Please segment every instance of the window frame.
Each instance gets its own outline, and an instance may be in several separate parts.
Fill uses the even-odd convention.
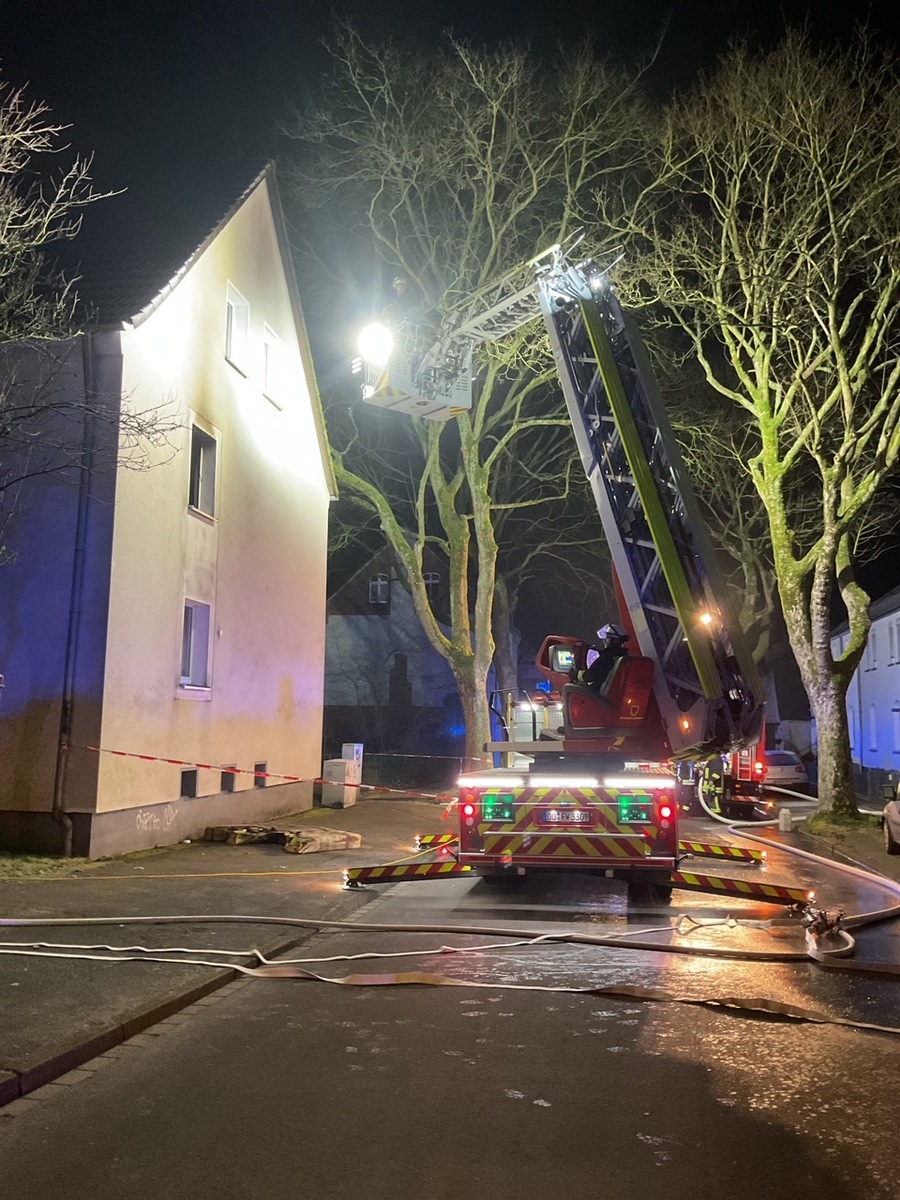
[[[225,346],[225,359],[245,378],[248,374],[250,311],[249,302],[229,280],[226,289]]]
[[[263,337],[263,357],[262,390],[263,396],[280,412],[284,406],[284,398],[283,343],[281,338],[268,324],[264,324]]]
[[[190,512],[213,521],[217,520],[219,469],[219,436],[193,417],[190,428],[188,498],[188,508]],[[212,469],[212,483],[208,483],[210,458]]]
[[[183,603],[181,645],[181,657],[178,690],[183,693],[194,693],[209,694],[211,690],[211,671],[213,614],[211,604],[185,597]],[[195,642],[197,634],[202,632],[205,623],[205,646]],[[204,614],[205,620],[198,623],[194,615],[196,613]],[[200,666],[202,666],[202,683],[201,678]]]
[[[377,572],[368,579],[368,603],[372,606],[387,606],[390,602],[390,574],[383,572]]]

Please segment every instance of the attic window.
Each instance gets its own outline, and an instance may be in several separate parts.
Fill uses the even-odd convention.
[[[243,374],[247,375],[247,367],[249,332],[249,304],[239,292],[229,282],[227,286],[226,309],[225,353],[227,360]]]
[[[380,573],[373,576],[369,582],[369,603],[373,605],[387,605],[389,602],[389,578],[387,574]]]
[[[280,339],[266,324],[264,328],[263,347],[263,395],[276,407],[281,408],[283,404],[283,347]]]

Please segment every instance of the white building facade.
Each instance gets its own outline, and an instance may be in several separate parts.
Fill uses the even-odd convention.
[[[140,311],[55,349],[55,386],[102,402],[177,415],[178,429],[153,455],[152,469],[131,470],[120,463],[108,472],[87,468],[28,481],[8,533],[17,545],[14,561],[0,569],[0,670],[5,677],[0,723],[0,846],[99,856],[195,838],[211,825],[260,820],[310,807],[321,764],[328,505],[335,491],[318,394],[272,168],[263,172],[177,273]],[[96,433],[88,416],[77,434],[87,445]]]
[[[865,653],[847,692],[847,713],[853,762],[857,775],[857,790],[863,795],[880,798],[882,784],[900,780],[900,588],[896,588],[870,606],[871,628]],[[849,634],[846,627],[840,627],[832,635],[832,653],[839,656],[847,645]]]

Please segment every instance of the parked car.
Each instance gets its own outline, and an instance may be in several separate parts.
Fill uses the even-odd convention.
[[[889,855],[900,855],[900,799],[892,787],[886,787],[882,792],[886,802],[881,819],[884,848]]]
[[[765,755],[766,772],[764,778],[764,785],[805,793],[809,791],[809,780],[805,766],[796,753],[783,750],[766,750]]]

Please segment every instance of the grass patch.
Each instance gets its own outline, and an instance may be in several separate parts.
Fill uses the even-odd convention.
[[[806,820],[803,827],[807,832],[820,837],[840,838],[853,833],[862,833],[878,838],[880,829],[880,817],[867,814],[856,816],[841,813],[825,812],[815,814]]]
[[[60,877],[66,877],[96,868],[112,862],[125,864],[167,854],[180,849],[180,845],[160,846],[114,856],[105,856],[97,859],[16,853],[0,850],[0,881],[7,880]]]
[[[57,856],[46,856],[23,853],[17,854],[0,851],[0,879],[16,879],[70,875],[74,872],[89,865],[89,860],[85,858],[65,858]]]

